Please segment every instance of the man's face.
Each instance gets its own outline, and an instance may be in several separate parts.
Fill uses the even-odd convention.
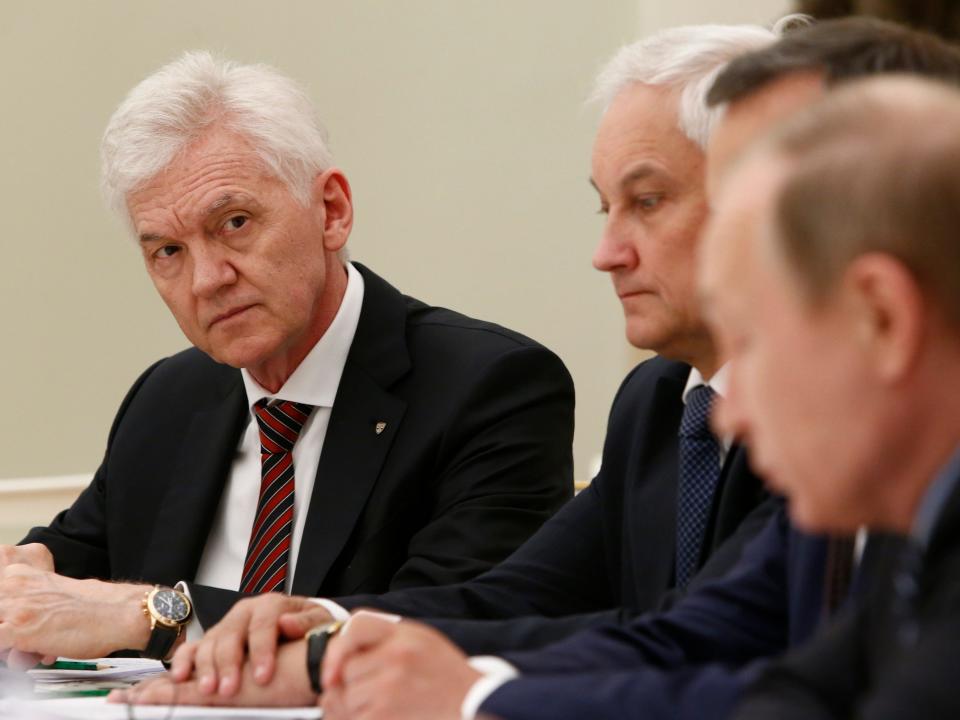
[[[860,309],[840,292],[822,305],[811,305],[777,249],[771,216],[775,192],[784,170],[771,160],[750,160],[730,174],[716,200],[705,234],[699,273],[700,289],[708,322],[728,363],[728,392],[715,411],[717,430],[737,436],[749,445],[752,463],[775,490],[789,497],[791,517],[807,530],[853,530],[864,520],[860,512],[869,506],[869,496],[878,475],[874,406],[876,387],[870,387],[871,369],[864,347],[856,341]]]
[[[319,179],[309,206],[300,205],[283,183],[265,171],[260,160],[242,137],[223,129],[214,129],[186,149],[168,168],[128,197],[128,209],[140,242],[148,274],[188,339],[215,359],[231,365],[269,374],[272,365],[282,366],[294,357],[297,364],[322,333],[330,299],[325,291],[330,273],[338,270],[334,247],[325,247],[324,227],[327,219]]]
[[[704,157],[700,149],[678,129],[676,93],[663,87],[635,84],[620,92],[604,114],[593,148],[592,181],[600,195],[601,209],[608,219],[593,258],[595,268],[609,273],[625,314],[627,339],[635,346],[650,349],[678,360],[695,361],[711,344],[699,313],[695,292],[695,257],[698,235],[707,210],[704,188]]]

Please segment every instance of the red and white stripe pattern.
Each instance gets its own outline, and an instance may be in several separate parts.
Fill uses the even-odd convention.
[[[240,588],[244,593],[260,593],[283,590],[287,572],[293,522],[295,481],[292,451],[301,430],[314,409],[312,405],[282,401],[269,406],[265,398],[254,405],[254,412],[260,429],[261,451],[261,485],[257,511],[248,547]]]

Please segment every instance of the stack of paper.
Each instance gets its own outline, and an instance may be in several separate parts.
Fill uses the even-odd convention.
[[[164,668],[159,661],[136,658],[107,658],[95,660],[76,660],[60,657],[54,666],[46,668],[38,668],[28,671],[28,678],[32,681],[34,695],[38,697],[51,697],[104,695],[112,689],[128,687],[135,683],[163,672]]]
[[[303,708],[211,708],[188,706],[179,706],[174,708],[158,706],[140,706],[130,709],[126,705],[106,703],[105,698],[72,698],[45,700],[28,700],[9,698],[0,700],[0,720],[128,720],[132,717],[138,720],[162,720],[171,718],[175,720],[248,720],[252,718],[286,720],[316,720],[322,717],[322,711],[317,707]]]
[[[322,717],[322,712],[318,707],[296,708],[212,708],[188,706],[139,706],[132,708],[122,704],[108,704],[104,695],[115,687],[125,687],[163,672],[163,664],[152,660],[117,658],[93,660],[76,660],[60,658],[54,667],[31,669],[26,675],[19,673],[4,673],[0,678],[0,720],[87,720],[94,719],[113,720],[171,718],[178,720],[204,719],[237,720],[253,718],[275,718],[279,720],[315,720]]]

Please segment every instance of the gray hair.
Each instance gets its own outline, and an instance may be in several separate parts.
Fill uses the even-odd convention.
[[[721,117],[723,108],[708,108],[706,98],[718,73],[733,59],[745,53],[769,46],[785,32],[799,24],[807,24],[806,16],[790,15],[781,19],[770,29],[757,25],[698,25],[670,28],[621,48],[603,68],[596,78],[592,98],[606,109],[618,94],[634,83],[674,87],[679,91],[678,119],[680,130],[691,140],[702,148],[706,147],[713,129]]]
[[[266,65],[245,65],[215,57],[207,51],[190,51],[156,71],[133,88],[110,118],[101,143],[101,183],[104,196],[111,208],[126,216],[126,196],[163,170],[193,141],[214,125],[220,125],[240,134],[249,141],[269,172],[285,183],[296,199],[305,205],[309,202],[311,185],[316,175],[332,165],[326,131],[305,91],[294,81]]]

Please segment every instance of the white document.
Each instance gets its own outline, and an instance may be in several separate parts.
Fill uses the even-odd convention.
[[[168,718],[172,720],[215,719],[227,720],[252,718],[298,720],[314,720],[322,718],[322,711],[319,707],[296,708],[225,708],[186,706],[177,706],[173,708],[166,706],[136,706],[131,716],[126,705],[109,703],[103,698],[69,698],[45,700],[28,700],[9,698],[0,700],[0,720],[127,720],[132,717],[138,720],[163,720]]]

